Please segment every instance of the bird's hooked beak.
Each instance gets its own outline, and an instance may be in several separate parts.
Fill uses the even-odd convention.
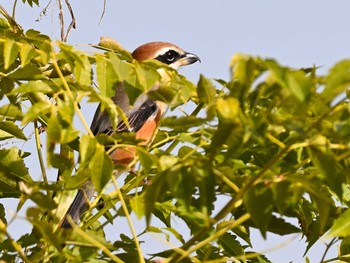
[[[198,61],[201,62],[200,58],[196,55],[191,53],[186,52],[184,55],[183,54],[179,60],[180,67],[181,66],[183,66],[192,64]]]

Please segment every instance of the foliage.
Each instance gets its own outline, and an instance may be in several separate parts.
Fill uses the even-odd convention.
[[[253,251],[250,240],[250,230],[255,227],[265,236],[268,232],[283,235],[299,233],[307,238],[306,251],[325,233],[342,240],[338,259],[348,257],[350,249],[348,224],[350,217],[348,207],[350,199],[348,183],[350,171],[350,105],[347,99],[350,80],[350,60],[339,61],[325,76],[317,76],[317,68],[295,69],[283,66],[274,60],[237,54],[231,60],[231,80],[211,80],[201,75],[196,86],[170,68],[165,68],[169,78],[161,80],[156,70],[165,66],[155,61],[135,62],[130,54],[109,40],[100,44],[105,52],[87,53],[63,42],[55,41],[35,30],[18,31],[11,21],[0,19],[0,89],[1,107],[0,139],[5,143],[0,149],[0,198],[18,198],[17,212],[26,207],[26,220],[33,225],[33,231],[14,241],[9,232],[4,207],[0,204],[1,259],[11,261],[20,258],[26,262],[33,261],[64,262],[68,261],[129,262],[166,258],[167,262],[270,262],[266,257]],[[93,136],[81,111],[85,101],[102,103],[115,126],[118,117],[125,118],[110,98],[114,93],[117,84],[122,82],[126,84],[131,102],[158,82],[162,84],[158,92],[150,91],[150,95],[166,102],[174,109],[191,101],[197,106],[192,113],[165,118],[154,142],[149,150],[138,145],[133,135]],[[90,177],[99,195],[80,225],[70,230],[58,229],[56,224],[62,214],[56,213],[57,199],[52,198],[55,192],[64,196],[71,190],[78,189]],[[112,175],[114,168],[105,145],[111,148],[134,146],[137,150],[140,168],[124,177],[123,184],[120,188]],[[114,240],[106,240],[104,228],[132,212],[147,220],[147,227],[143,232],[128,236],[124,234]],[[29,171],[26,158],[35,152],[24,152],[17,147],[6,147],[8,139],[29,140],[26,130],[34,130],[38,157],[43,179],[38,181]],[[182,245],[178,248],[160,252],[155,255],[142,255],[139,244],[148,232],[163,233],[166,238],[175,238]],[[63,179],[54,183],[47,179],[46,172],[51,167],[60,169]],[[190,232],[190,237],[184,237],[173,223],[175,217],[183,220]],[[151,217],[157,217],[164,227],[151,225]],[[102,191],[111,180],[113,185],[109,193]],[[82,123],[84,130],[79,130],[76,119]],[[30,201],[36,204],[28,208],[23,205]],[[223,200],[227,202],[221,208],[217,205]],[[43,150],[41,138],[46,138]],[[103,224],[97,220],[106,217]],[[26,1],[31,5],[38,1]]]

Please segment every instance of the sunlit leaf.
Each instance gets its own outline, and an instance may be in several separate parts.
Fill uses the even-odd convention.
[[[20,129],[17,125],[10,121],[3,121],[5,122],[0,122],[0,130],[5,132],[15,137],[23,140],[27,140],[27,138],[24,134],[22,129]]]
[[[211,104],[215,101],[216,89],[215,87],[210,80],[209,80],[202,75],[200,75],[200,77],[199,81],[197,85],[197,91],[199,100],[204,103]]]
[[[4,44],[4,55],[3,53],[4,59],[4,65],[5,69],[8,69],[10,65],[14,62],[17,57],[19,50],[18,42],[17,44],[13,39],[8,39]]]
[[[32,45],[25,43],[27,44],[23,44],[23,42],[20,46],[19,52],[21,63],[21,67],[23,67],[27,65],[31,60],[32,59],[34,58],[36,54],[35,49]]]
[[[158,162],[159,162],[157,157],[148,153],[148,152],[143,149],[139,147],[137,147],[136,150],[138,158],[140,161],[146,173],[150,173],[149,172],[153,165],[154,165],[158,166]]]
[[[21,120],[23,115],[23,114],[20,108],[19,107],[12,104],[8,104],[1,107],[0,108],[0,116],[4,118],[7,118],[15,120]]]
[[[22,125],[26,125],[30,121],[38,119],[39,117],[51,112],[54,106],[50,103],[48,102],[42,101],[33,105],[24,116],[22,121]]]
[[[81,138],[80,147],[80,152],[82,160],[82,165],[88,167],[94,187],[96,191],[101,192],[102,190],[109,181],[113,175],[114,165],[112,161],[105,151],[104,146],[98,143],[96,139],[86,135]]]
[[[279,84],[280,83],[282,87],[290,91],[295,97],[301,101],[305,101],[308,97],[310,92],[313,85],[312,79],[306,76],[305,72],[301,70],[293,70],[283,67],[279,66],[275,61],[271,60],[267,60],[265,63],[269,69],[276,78]]]
[[[328,234],[329,237],[348,237],[350,234],[350,209],[347,209],[340,217],[336,219],[333,225]]]
[[[130,199],[130,205],[133,211],[140,220],[145,214],[144,204],[145,202],[144,197],[139,195],[136,195]]]
[[[43,75],[41,70],[36,66],[32,64],[28,64],[22,68],[18,68],[17,70],[7,76],[14,79],[21,80],[42,80],[47,78]]]
[[[105,56],[101,55],[97,55],[96,58],[96,65],[97,77],[98,85],[99,89],[103,95],[110,98],[114,96],[116,87],[116,84],[120,81],[118,77],[110,60],[108,60]]]
[[[326,84],[325,88],[321,94],[322,98],[327,102],[329,102],[332,100],[341,93],[347,91],[345,90],[349,87],[350,81],[350,60],[342,60],[334,65],[329,71],[329,73],[326,78]]]
[[[30,175],[29,177],[28,169],[25,165],[24,161],[21,157],[20,152],[17,148],[13,147],[9,149],[0,149],[0,164],[2,168],[2,175],[3,175],[10,178],[14,180],[22,180],[26,182],[32,182]]]
[[[218,113],[219,118],[225,122],[228,123],[236,123],[240,121],[236,119],[240,116],[239,115],[240,111],[239,102],[238,100],[232,97],[225,98],[227,99],[220,98],[216,101],[217,105],[216,106]]]

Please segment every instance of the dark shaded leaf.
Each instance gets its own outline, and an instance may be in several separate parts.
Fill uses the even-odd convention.
[[[272,193],[270,189],[261,184],[255,186],[248,189],[243,198],[244,204],[247,210],[251,216],[251,219],[257,227],[261,232],[263,236],[266,236],[266,231],[268,230],[268,226],[272,217],[273,206],[271,202],[272,198],[273,198]]]
[[[229,233],[225,233],[224,235],[219,238],[218,243],[222,246],[224,250],[224,254],[227,256],[233,256],[231,257],[239,256],[244,254],[244,250],[241,244],[237,241],[235,236]]]
[[[325,180],[330,188],[340,197],[342,196],[342,188],[343,176],[340,170],[340,167],[334,155],[333,154],[324,152],[314,147],[308,148],[310,156],[314,164],[318,169],[321,175]]]

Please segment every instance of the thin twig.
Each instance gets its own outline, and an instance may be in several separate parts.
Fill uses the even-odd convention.
[[[325,251],[324,252],[320,261],[320,263],[324,262],[326,256],[328,252],[331,247],[332,246],[336,243],[337,239],[337,237],[334,237],[329,243],[326,247]]]
[[[13,6],[12,15],[12,17],[15,21],[15,12],[17,4],[17,0],[15,0]]]
[[[61,40],[64,41],[64,18],[63,13],[62,0],[58,0],[59,10],[59,18],[61,30]]]
[[[8,232],[5,224],[0,218],[0,232],[1,232],[7,236],[8,240],[12,246],[18,253],[19,257],[25,262],[30,262],[30,261],[24,253],[22,248],[20,244],[15,241]]]
[[[46,171],[43,159],[42,152],[42,146],[40,141],[39,130],[37,123],[37,121],[34,121],[35,135],[36,146],[37,152],[39,158],[39,162],[43,179],[46,185],[47,183],[48,185],[48,180],[47,178]]]
[[[179,261],[180,261],[184,258],[188,257],[194,252],[200,249],[208,244],[213,241],[217,239],[226,233],[230,230],[242,224],[246,221],[250,219],[250,214],[246,213],[239,218],[233,221],[232,221],[224,227],[218,230],[215,234],[211,235],[205,239],[203,240],[198,240],[198,243],[189,249],[184,252],[178,260]]]
[[[66,35],[64,36],[63,41],[66,42],[69,34],[72,28],[76,29],[76,21],[73,10],[69,2],[69,0],[65,0],[66,4],[71,16],[71,20],[72,19],[67,29]]]
[[[115,262],[120,263],[124,262],[115,255],[103,244],[80,229],[74,222],[70,217],[67,217],[68,221],[73,228],[74,232],[82,237],[90,243],[96,247],[100,249],[107,255]]]
[[[0,3],[0,14],[4,16],[5,18],[9,23],[12,27],[12,28],[15,32],[19,32],[20,34],[24,35],[24,32],[22,28],[14,19],[6,10]]]
[[[98,24],[100,25],[105,14],[106,6],[106,0],[104,0],[103,9],[100,19]]]
[[[50,0],[48,3],[40,13],[38,17],[35,21],[37,22],[41,20],[43,16],[46,16],[47,9],[48,9],[52,1],[53,0]]]
[[[53,56],[52,60],[52,64],[57,72],[59,77],[62,81],[63,86],[65,89],[67,93],[74,102],[74,107],[75,111],[77,114],[84,127],[90,136],[94,136],[89,126],[80,109],[78,103],[74,98],[74,96],[63,74],[61,70],[58,65],[57,60],[56,62],[56,57]]]
[[[125,201],[121,192],[114,176],[112,176],[112,181],[115,187],[120,201],[124,212],[126,217],[131,231],[134,238],[134,240],[138,253],[139,257],[139,261],[140,263],[144,263],[145,262],[143,257],[139,241],[138,240],[136,232],[130,217],[130,215],[127,207]]]

